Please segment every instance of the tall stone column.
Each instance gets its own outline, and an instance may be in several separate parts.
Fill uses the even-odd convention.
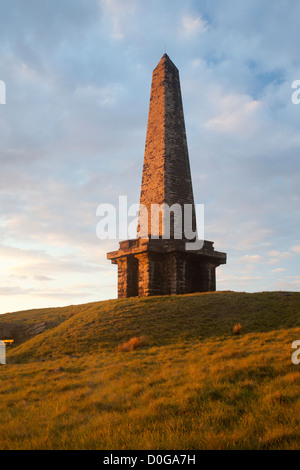
[[[201,249],[186,251],[184,228],[188,228],[190,233],[196,233],[196,219],[183,109],[178,69],[165,53],[153,72],[147,130],[140,199],[140,208],[137,239],[120,242],[119,250],[106,254],[113,264],[118,264],[118,292],[121,297],[181,294],[216,290],[215,273],[216,266],[226,263],[226,253],[214,251],[213,242],[205,240]],[[154,205],[160,209],[160,219],[165,222],[166,216],[170,224],[170,234],[163,222],[153,227],[151,215]],[[190,227],[183,227],[185,205],[189,205],[191,216]],[[178,212],[181,212],[182,220],[178,219]]]

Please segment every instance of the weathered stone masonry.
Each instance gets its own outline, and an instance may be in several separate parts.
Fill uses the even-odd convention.
[[[182,208],[185,203],[192,205],[192,230],[196,230],[195,211],[184,118],[178,70],[165,53],[153,73],[145,151],[140,201],[148,210],[148,235],[132,240],[120,242],[119,250],[107,254],[107,258],[114,264],[118,264],[118,297],[125,297],[161,295],[211,291],[216,290],[215,270],[218,265],[226,263],[226,254],[214,250],[213,242],[205,241],[201,250],[186,251],[184,234],[182,226],[182,239],[174,239],[174,228],[171,224],[171,239],[163,239],[163,224],[159,226],[159,239],[150,238],[153,233],[150,215],[151,204],[179,204]],[[142,223],[141,213],[139,227]]]

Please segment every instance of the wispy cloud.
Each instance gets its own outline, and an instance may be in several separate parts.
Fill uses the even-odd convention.
[[[131,27],[133,20],[133,16],[136,10],[138,4],[136,0],[100,0],[100,5],[103,9],[104,14],[110,19],[112,27],[112,31],[111,31],[113,39],[123,40],[126,36],[126,34]]]
[[[193,36],[199,33],[202,33],[206,31],[208,26],[207,23],[200,15],[196,16],[188,15],[184,15],[181,20],[181,22],[180,33],[186,36]]]

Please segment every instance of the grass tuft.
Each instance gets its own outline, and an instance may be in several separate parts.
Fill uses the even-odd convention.
[[[242,327],[240,323],[236,324],[233,328],[233,334],[236,335],[240,335],[242,331]]]
[[[117,349],[118,349],[119,352],[127,352],[132,351],[136,349],[141,347],[146,344],[146,339],[143,335],[143,337],[132,337],[129,341],[119,344]]]

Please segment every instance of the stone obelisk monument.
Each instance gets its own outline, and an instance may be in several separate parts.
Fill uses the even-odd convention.
[[[119,250],[107,254],[107,258],[114,264],[118,264],[118,297],[162,295],[212,291],[216,290],[215,270],[218,265],[226,263],[226,253],[214,251],[213,242],[204,240],[199,249],[187,249],[187,241],[193,238],[186,236],[186,227],[189,233],[194,233],[196,238],[196,219],[182,102],[178,69],[165,53],[153,72],[145,151],[140,201],[140,212],[137,238],[120,242]],[[160,208],[161,214],[157,224],[151,216],[154,206]],[[168,212],[166,207],[180,209],[183,216],[177,219],[172,210]],[[189,228],[185,225],[184,210],[189,206]],[[163,222],[169,217],[169,225]]]

